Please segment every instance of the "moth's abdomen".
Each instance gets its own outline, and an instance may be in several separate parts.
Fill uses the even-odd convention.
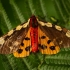
[[[31,26],[31,33],[30,31],[31,40],[32,52],[34,52],[38,51],[38,28],[32,28]]]
[[[30,32],[31,40],[32,52],[37,52],[38,50],[38,24],[37,20],[35,16],[32,16],[30,19]]]

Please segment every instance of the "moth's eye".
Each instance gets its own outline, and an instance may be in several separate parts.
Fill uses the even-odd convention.
[[[51,46],[50,48],[51,50],[55,50],[55,46]]]
[[[47,36],[42,36],[41,39],[45,39],[46,37]]]
[[[25,40],[30,40],[30,38],[26,37]]]
[[[23,50],[22,49],[18,49],[17,51],[18,53],[22,53]]]
[[[24,43],[21,43],[21,46],[24,46]]]
[[[47,43],[49,44],[51,41],[52,40],[48,40]]]
[[[30,51],[30,46],[28,46],[24,49],[27,51]]]

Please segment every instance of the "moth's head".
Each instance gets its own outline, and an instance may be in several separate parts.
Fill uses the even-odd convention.
[[[37,19],[33,14],[30,18],[30,22],[29,23],[31,27],[36,28],[38,25]]]

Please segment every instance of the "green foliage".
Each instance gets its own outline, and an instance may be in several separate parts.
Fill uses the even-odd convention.
[[[19,24],[27,21],[29,17],[33,14],[37,16],[39,18],[44,21],[48,21],[52,22],[51,19],[51,17],[53,17],[58,20],[58,23],[57,24],[63,27],[65,27],[69,29],[70,29],[70,1],[68,0],[19,0],[21,1],[17,0],[0,0],[0,36],[1,36],[6,33],[13,28],[14,28]],[[15,58],[12,54],[8,55],[0,55],[0,69],[3,70],[70,70],[70,48],[62,48],[60,52],[58,54],[54,55],[43,55],[39,52],[35,54],[33,53],[31,53],[29,57],[23,58]],[[55,21],[54,19],[53,21]],[[55,22],[54,24],[56,24]]]

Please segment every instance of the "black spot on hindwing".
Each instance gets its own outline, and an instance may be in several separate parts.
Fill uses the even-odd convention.
[[[23,50],[22,49],[18,49],[17,51],[18,53],[22,53]]]
[[[46,37],[47,36],[42,36],[41,39],[45,39]]]
[[[47,48],[47,46],[43,45],[41,45],[42,50],[43,49]]]
[[[51,51],[52,50],[55,50],[55,46],[50,46]]]
[[[21,43],[21,46],[24,46],[24,43]]]
[[[30,46],[28,46],[24,49],[27,51],[30,51]]]
[[[48,46],[44,45],[39,44],[38,46],[42,49],[46,49],[47,47]]]
[[[51,40],[48,40],[47,43],[50,44]]]
[[[30,38],[26,37],[25,40],[30,40]]]

